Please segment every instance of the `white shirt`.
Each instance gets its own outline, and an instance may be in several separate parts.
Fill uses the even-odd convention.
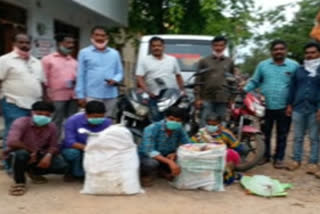
[[[41,100],[42,94],[42,88],[41,83],[45,83],[45,78],[40,61],[32,56],[27,60],[22,59],[18,54],[13,51],[13,52],[7,54],[0,57],[0,71],[1,91],[1,98],[5,97],[7,102],[14,104],[21,108],[30,109],[33,103],[37,101]]]
[[[162,59],[159,59],[153,56],[154,55],[149,55],[142,59],[140,63],[137,66],[136,75],[139,76],[143,76],[145,80],[147,86],[149,90],[150,91],[155,94],[158,95],[160,91],[162,88],[156,83],[155,79],[159,78],[162,79],[165,84],[165,88],[178,88],[178,85],[176,79],[176,75],[181,73],[178,63],[176,58],[168,55],[164,54]]]

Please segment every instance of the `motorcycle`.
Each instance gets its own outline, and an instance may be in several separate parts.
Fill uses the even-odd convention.
[[[245,93],[240,93],[238,98],[235,99],[235,103],[232,104],[230,110],[230,118],[228,126],[233,132],[237,134],[237,138],[240,142],[241,146],[241,150],[240,154],[241,160],[240,164],[236,168],[236,170],[241,171],[245,171],[252,168],[260,162],[264,155],[265,150],[264,137],[262,133],[257,124],[260,123],[265,113],[265,108],[262,101],[257,94],[251,93],[243,94]]]
[[[149,102],[150,98],[148,94],[140,89],[131,88],[123,95],[118,98],[117,106],[115,116],[116,122],[124,125],[132,132],[135,139],[135,142],[139,144],[141,140],[143,131],[145,127],[151,124],[151,117],[150,113]],[[158,84],[161,89],[156,99],[158,111],[163,114],[171,107],[176,106],[180,108],[186,112],[190,112],[191,105],[191,101],[187,96],[182,94],[179,89],[173,88],[166,88],[165,84],[162,79],[155,79],[156,83]],[[189,119],[186,115],[183,122],[187,128]],[[187,88],[195,87],[192,84],[184,86]]]

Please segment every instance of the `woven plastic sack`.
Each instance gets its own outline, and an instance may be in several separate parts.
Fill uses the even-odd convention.
[[[292,184],[284,184],[279,182],[278,180],[270,178],[271,177],[260,175],[256,175],[252,177],[248,176],[243,176],[240,182],[244,188],[248,190],[250,192],[249,193],[265,197],[272,197],[287,196],[287,194],[286,190],[292,188]]]
[[[172,185],[178,189],[200,189],[208,191],[224,191],[223,182],[223,176],[225,165],[226,147],[225,145],[203,144],[187,144],[179,147],[177,154],[178,159],[177,162],[181,169],[180,175],[176,177],[172,184]]]
[[[101,195],[108,194],[134,194],[141,193],[142,191],[139,178],[139,161],[137,153],[137,147],[129,130],[120,125],[114,125],[98,133],[89,133],[88,143],[85,149],[84,157],[85,181],[83,189],[80,193],[89,194]]]

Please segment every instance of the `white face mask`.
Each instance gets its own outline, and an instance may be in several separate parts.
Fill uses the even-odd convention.
[[[220,58],[224,56],[224,52],[221,52],[219,53],[215,51],[212,51],[212,54],[218,58]]]
[[[308,76],[313,77],[315,77],[317,73],[317,69],[319,68],[320,64],[320,58],[316,58],[318,59],[308,60],[304,60],[304,66],[306,70],[310,73]]]
[[[91,39],[91,43],[98,49],[104,49],[107,45],[108,44],[108,40],[106,40],[106,41],[102,43],[98,43],[93,39]]]

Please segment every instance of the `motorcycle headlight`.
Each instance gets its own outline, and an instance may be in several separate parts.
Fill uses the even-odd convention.
[[[260,117],[264,117],[265,113],[265,107],[260,105],[256,103],[254,103],[254,108],[255,110],[254,111],[256,116]]]
[[[141,117],[145,117],[148,113],[149,112],[149,108],[146,106],[138,103],[132,100],[130,100],[130,102],[132,105],[137,115]]]
[[[165,99],[158,101],[157,105],[158,107],[159,112],[163,112],[165,111],[176,103],[177,99],[169,98],[170,99]]]

